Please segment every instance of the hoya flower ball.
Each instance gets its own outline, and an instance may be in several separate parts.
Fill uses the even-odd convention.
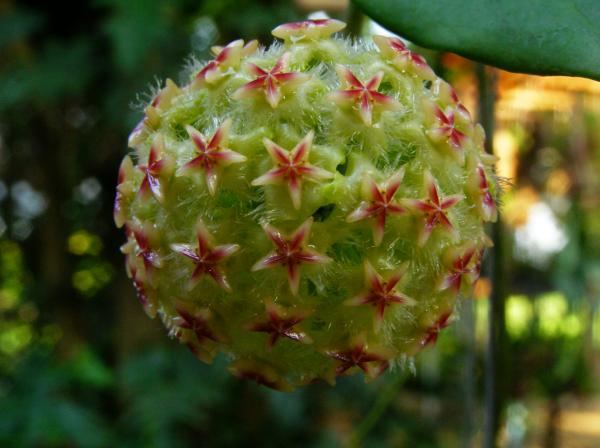
[[[229,359],[232,373],[282,391],[320,379],[333,383],[337,376],[361,371],[369,380],[435,341],[439,331],[451,322],[458,296],[468,294],[479,274],[483,252],[488,243],[483,224],[496,218],[494,159],[483,151],[484,134],[447,83],[436,76],[423,58],[409,50],[400,39],[380,36],[355,42],[334,35],[345,27],[342,22],[327,19],[284,24],[272,31],[279,40],[268,47],[240,40],[213,49],[214,59],[194,67],[182,87],[169,80],[145,110],[145,116],[129,137],[130,154],[125,157],[120,169],[114,213],[116,224],[124,228],[127,240],[122,249],[126,259],[126,268],[147,315],[161,318],[170,333],[206,363],[220,352]]]

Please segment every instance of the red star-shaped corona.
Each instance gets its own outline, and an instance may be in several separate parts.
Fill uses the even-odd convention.
[[[496,204],[491,194],[485,170],[484,165],[480,163],[476,166],[472,181],[472,187],[471,189],[479,199],[479,211],[481,216],[484,221],[495,221],[497,218],[497,213]]]
[[[406,209],[397,202],[393,201],[394,196],[401,184],[404,174],[404,169],[401,169],[387,181],[385,188],[380,188],[373,180],[370,176],[366,175],[363,182],[363,195],[367,200],[362,202],[357,209],[352,212],[347,218],[347,222],[354,222],[365,219],[373,219],[373,238],[376,246],[381,244],[384,233],[387,215],[399,215],[405,213]]]
[[[346,24],[340,21],[333,19],[313,19],[283,24],[273,29],[272,34],[280,39],[289,40],[294,43],[304,39],[316,40],[328,37],[332,34],[345,28]]]
[[[476,252],[474,263],[473,262],[472,275],[468,278],[474,283],[480,278],[483,259],[484,254],[485,252],[484,248],[479,248]]]
[[[291,236],[287,238],[277,229],[267,224],[263,226],[265,232],[275,247],[275,251],[262,258],[253,266],[252,270],[255,271],[278,266],[283,266],[287,268],[288,279],[291,291],[296,296],[299,286],[300,274],[299,269],[302,264],[314,264],[330,262],[330,258],[305,247],[313,220],[311,217],[295,230]]]
[[[464,154],[463,143],[467,138],[465,134],[456,128],[455,115],[453,108],[447,108],[445,113],[441,108],[434,104],[434,112],[436,121],[436,125],[432,128],[426,131],[427,136],[435,143],[447,143],[452,150],[452,154],[462,162],[464,159]]]
[[[439,332],[450,325],[450,318],[452,314],[452,311],[447,311],[440,316],[433,325],[428,328],[425,335],[421,341],[421,345],[424,347],[431,344],[435,344],[438,338]]]
[[[311,165],[307,163],[308,157],[311,147],[314,134],[311,130],[295,147],[289,152],[270,140],[265,138],[263,142],[265,146],[276,166],[268,172],[252,181],[252,185],[256,186],[263,185],[280,184],[284,183],[287,184],[294,208],[299,209],[301,202],[301,184],[303,179],[317,182],[318,181],[333,178],[333,174],[321,168]]]
[[[457,236],[456,231],[447,216],[448,210],[462,199],[462,195],[456,195],[448,196],[443,199],[441,199],[435,182],[430,172],[426,171],[424,175],[425,183],[425,188],[429,197],[422,199],[406,199],[402,202],[424,214],[425,219],[424,226],[420,233],[418,241],[419,246],[423,246],[427,242],[433,230],[436,226],[440,226],[453,237]]]
[[[470,114],[466,107],[464,105],[460,100],[454,88],[450,86],[450,96],[453,103],[458,113],[462,116],[464,120],[470,120],[471,118]]]
[[[431,90],[437,98],[439,103],[453,107],[459,118],[464,122],[470,122],[471,118],[470,114],[464,105],[460,100],[454,88],[447,82],[439,78],[437,78],[432,85]]]
[[[172,103],[173,98],[181,94],[181,90],[171,79],[167,79],[165,85],[153,99],[151,103],[145,108],[145,116],[136,126],[130,134],[128,138],[128,143],[129,147],[134,148],[145,141],[149,132],[153,129],[157,129],[161,121],[160,110],[166,110]]]
[[[164,200],[163,189],[161,183],[169,174],[172,163],[171,159],[163,155],[164,149],[164,142],[162,134],[157,134],[150,148],[147,164],[136,166],[144,175],[142,182],[139,189],[139,195],[144,199],[148,198],[151,194],[160,202]]]
[[[367,126],[371,126],[373,113],[375,106],[381,110],[398,110],[401,106],[398,101],[377,91],[384,75],[382,71],[378,72],[368,81],[364,84],[347,68],[341,65],[337,65],[336,68],[338,75],[347,88],[330,93],[329,98],[336,103],[343,106],[351,105],[358,110],[359,115],[363,122]]]
[[[170,79],[165,80],[165,86],[156,96],[151,103],[152,108],[159,108],[164,109],[168,108],[171,104],[173,98],[181,93],[181,89]]]
[[[227,66],[235,66],[239,65],[240,59],[253,53],[258,48],[259,42],[256,40],[252,40],[244,45],[244,41],[241,39],[232,42],[225,47],[216,45],[211,47],[211,51],[216,57],[221,63],[228,62]],[[231,56],[220,56],[221,54],[227,47],[234,47],[241,48],[241,57],[236,59]]]
[[[264,92],[266,100],[272,108],[276,108],[283,97],[282,87],[290,88],[308,79],[309,75],[303,73],[293,72],[284,72],[291,53],[284,53],[281,57],[269,71],[265,70],[252,63],[248,63],[249,70],[256,78],[252,81],[244,85],[234,92],[232,97],[237,100],[254,96],[260,92]]]
[[[225,290],[229,292],[231,288],[224,274],[219,266],[223,261],[239,250],[239,245],[235,244],[230,244],[214,246],[213,238],[200,218],[196,227],[197,241],[197,245],[193,246],[186,244],[172,244],[170,249],[192,260],[196,266],[191,276],[189,287],[193,288],[206,273],[213,278],[215,282]]]
[[[156,317],[157,309],[155,300],[151,300],[150,296],[146,287],[146,286],[141,278],[139,278],[137,268],[133,264],[130,266],[128,266],[128,273],[132,279],[134,287],[136,291],[136,295],[139,301],[147,315],[152,318]]]
[[[236,67],[240,64],[241,58],[254,52],[258,46],[258,41],[253,40],[244,45],[244,41],[240,39],[232,42],[224,47],[215,46],[211,49],[215,55],[215,59],[209,62],[199,71],[194,80],[194,85],[198,86],[202,86],[206,83],[210,84],[214,84],[226,74],[227,69]]]
[[[128,147],[135,148],[139,144],[143,142],[147,136],[148,130],[146,121],[148,117],[144,116],[138,123],[128,136]]]
[[[443,278],[439,288],[441,290],[450,289],[457,294],[460,290],[464,280],[468,284],[472,286],[479,276],[480,264],[478,261],[478,252],[476,246],[472,246],[458,253],[453,250],[449,252],[451,259],[451,271]]]
[[[136,260],[135,253],[139,247],[130,224],[126,223],[124,228],[127,239],[125,243],[120,246],[120,251],[125,255],[126,269],[127,274],[131,278],[133,277],[132,272],[137,269],[135,261]]]
[[[401,70],[411,70],[426,79],[435,79],[434,72],[423,57],[409,50],[407,46],[398,38],[382,36],[373,36],[373,40],[383,55],[388,58],[392,59],[392,62]]]
[[[162,267],[162,261],[160,255],[151,247],[150,240],[150,235],[153,230],[151,224],[147,223],[142,226],[136,225],[131,230],[138,247],[136,254],[137,259],[141,259],[146,273],[152,273],[153,269]]]
[[[191,313],[185,306],[176,306],[176,310],[179,315],[177,319],[176,324],[180,329],[189,330],[196,336],[197,342],[202,344],[207,341],[219,342],[219,339],[213,330],[207,325],[211,317],[211,312],[207,309],[201,309]]]
[[[309,313],[300,311],[293,313],[289,312],[285,312],[282,308],[271,301],[265,302],[266,314],[266,319],[251,323],[248,327],[249,331],[269,333],[269,337],[267,343],[269,347],[273,346],[280,337],[285,337],[294,341],[310,342],[310,338],[303,332],[297,329],[296,325],[306,318]]]
[[[241,359],[232,364],[229,369],[231,373],[239,378],[253,381],[260,385],[279,391],[290,391],[292,388],[289,383],[285,382],[274,369],[263,364],[261,365],[249,360]]]
[[[374,351],[367,351],[367,347],[365,342],[361,340],[355,340],[347,350],[337,351],[326,351],[327,355],[339,362],[336,368],[336,374],[340,375],[344,373],[352,367],[358,367],[370,377],[375,378],[385,371],[389,367],[388,356]]]
[[[124,207],[125,197],[131,193],[131,184],[127,181],[132,178],[132,174],[134,169],[133,163],[130,157],[126,156],[120,165],[118,177],[118,182],[113,208],[113,216],[115,224],[120,228],[125,224],[126,218]]]
[[[159,110],[150,104],[144,109],[144,116],[129,135],[128,140],[128,146],[135,149],[146,140],[151,132],[158,129],[161,122],[161,115]]]
[[[216,131],[208,143],[200,132],[191,126],[186,126],[186,130],[194,145],[198,155],[181,167],[178,171],[180,175],[191,171],[202,171],[204,175],[209,192],[212,196],[216,193],[217,183],[218,169],[229,165],[246,161],[246,157],[225,147],[228,139],[231,126],[231,119],[226,119]]]
[[[404,264],[399,268],[386,280],[382,278],[368,261],[365,261],[364,267],[365,271],[365,282],[369,290],[343,302],[347,305],[354,306],[369,305],[375,308],[375,322],[377,327],[381,326],[386,308],[394,304],[415,305],[415,300],[396,290],[399,283],[406,272],[408,265]]]

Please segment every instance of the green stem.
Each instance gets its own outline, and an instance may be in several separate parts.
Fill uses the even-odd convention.
[[[350,2],[346,11],[346,16],[345,21],[347,25],[344,31],[347,34],[351,37],[356,38],[360,36],[364,22],[365,18],[364,14],[351,2]]]
[[[501,416],[505,400],[505,389],[503,381],[505,334],[504,318],[505,314],[505,299],[507,295],[508,275],[507,270],[506,237],[501,217],[492,227],[492,235],[494,242],[490,264],[492,291],[489,301],[488,326],[488,346],[486,351],[485,370],[485,425],[484,448],[492,448],[497,447]],[[495,124],[494,110],[496,95],[496,84],[494,74],[489,72],[484,65],[477,64],[477,73],[479,84],[479,102],[480,120],[485,129],[488,136],[485,145],[486,152],[493,153],[493,139]]]
[[[348,446],[352,448],[359,447],[368,434],[375,426],[379,420],[395,398],[397,397],[397,393],[408,377],[408,368],[396,374],[388,385],[381,391],[372,407],[353,433]]]

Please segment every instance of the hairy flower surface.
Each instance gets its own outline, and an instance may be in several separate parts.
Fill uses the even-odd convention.
[[[130,153],[120,167],[114,211],[115,223],[124,227],[127,240],[122,248],[128,273],[147,315],[160,317],[170,333],[206,363],[221,353],[231,361],[231,373],[281,391],[322,379],[333,384],[337,376],[361,372],[370,380],[436,341],[439,332],[454,320],[453,310],[460,295],[468,296],[479,275],[484,250],[489,244],[483,224],[496,218],[497,183],[493,170],[494,159],[483,151],[483,130],[473,122],[451,86],[435,76],[425,60],[396,38],[377,36],[371,41],[351,41],[334,35],[345,26],[342,22],[326,19],[280,25],[272,33],[283,41],[264,47],[239,40],[213,50],[215,58],[194,67],[181,87],[168,80],[145,109],[145,116],[129,136]]]

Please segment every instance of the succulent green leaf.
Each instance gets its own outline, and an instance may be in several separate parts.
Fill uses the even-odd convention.
[[[353,0],[356,5],[381,25],[423,47],[452,52],[471,59],[511,71],[543,75],[559,75],[580,76],[600,80],[600,29],[598,25],[600,18],[600,3],[593,0],[530,0],[526,2],[518,0],[441,0],[430,2],[407,0]]]

